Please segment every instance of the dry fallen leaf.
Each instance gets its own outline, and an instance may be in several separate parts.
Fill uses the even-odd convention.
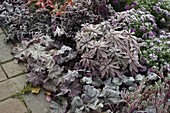
[[[49,92],[45,92],[46,95],[50,96],[52,94]]]
[[[31,90],[32,93],[37,94],[40,92],[40,87],[33,87]]]

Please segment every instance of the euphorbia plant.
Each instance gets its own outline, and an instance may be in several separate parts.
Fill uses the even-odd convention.
[[[137,42],[138,38],[132,35],[134,34],[129,31],[124,30],[120,31],[117,31],[116,28],[112,27],[111,23],[107,21],[105,21],[101,23],[96,25],[91,24],[87,24],[82,28],[80,32],[77,33],[75,38],[77,45],[76,47],[78,51],[82,54],[82,60],[81,58],[80,63],[86,70],[91,70],[93,74],[100,73],[102,78],[103,77],[114,76],[116,75],[120,77],[123,73],[127,72],[130,74],[134,75],[140,71],[137,69],[145,68],[141,65],[140,65],[138,56],[140,48],[139,44]]]

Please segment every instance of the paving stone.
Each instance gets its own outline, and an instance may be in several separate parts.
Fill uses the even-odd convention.
[[[13,57],[10,53],[11,50],[6,47],[2,48],[0,48],[0,62],[2,63],[10,60],[14,58]]]
[[[4,40],[5,36],[5,34],[0,34],[0,61],[3,62],[7,61],[12,59],[14,57],[9,53],[11,53],[11,49],[12,45],[10,44],[5,44]]]
[[[0,81],[2,81],[6,79],[7,79],[7,78],[4,72],[0,66]]]
[[[0,100],[2,100],[11,96],[17,93],[23,89],[25,84],[26,78],[26,76],[24,75],[20,75],[22,76],[18,76],[7,80],[0,83]]]
[[[30,93],[25,95],[23,95],[23,97],[28,107],[32,112],[33,113],[50,113],[49,107],[49,103],[45,100],[45,96],[44,91],[42,91],[38,94],[34,94]]]
[[[0,34],[4,32],[3,31],[0,27]]]
[[[11,43],[6,43],[5,40],[6,35],[3,33],[1,34],[0,35],[0,48],[4,47],[8,47],[9,49],[13,46],[12,45]]]
[[[4,33],[0,33],[0,42],[3,42],[4,44],[4,40],[6,36]]]
[[[3,113],[26,113],[27,111],[27,110],[23,102],[22,103],[19,99],[15,99],[11,98],[9,99],[8,99],[4,101],[0,102],[0,112]]]
[[[9,78],[17,75],[22,73],[26,72],[26,67],[22,64],[17,64],[12,61],[10,62],[8,62],[4,64],[2,64],[2,66],[7,74],[7,75]]]

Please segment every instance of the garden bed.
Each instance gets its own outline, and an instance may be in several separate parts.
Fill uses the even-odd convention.
[[[7,35],[5,41],[14,45],[11,52],[14,56],[15,63],[23,62],[27,64],[27,82],[36,90],[37,86],[43,88],[47,91],[47,100],[51,102],[50,108],[52,113],[170,113],[170,0],[154,0],[150,1],[144,0],[77,0],[20,0],[5,0],[0,6],[0,26],[4,28]]]

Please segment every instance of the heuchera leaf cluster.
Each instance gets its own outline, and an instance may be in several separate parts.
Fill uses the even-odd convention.
[[[83,4],[82,4],[78,2],[79,3],[75,3],[74,6],[70,5],[69,4],[66,8],[66,13],[62,16],[62,20],[61,24],[64,29],[65,32],[67,37],[72,38],[74,38],[76,34],[77,31],[80,30],[82,24],[87,23],[97,23],[101,21],[102,20],[99,16],[94,14],[92,11],[88,10],[88,8],[84,7]]]
[[[73,5],[67,5],[66,9],[65,10],[65,14],[62,15],[62,20],[61,24],[65,31],[67,37],[74,38],[77,31],[81,29],[81,25],[87,23],[95,24],[99,23],[104,20],[109,18],[114,12],[114,11],[111,6],[106,4],[108,2],[105,0],[94,0],[85,1],[87,0],[82,0],[78,2],[73,3],[75,4]]]
[[[16,41],[29,40],[31,39],[35,36],[33,35],[46,34],[50,33],[51,17],[48,10],[44,9],[36,10],[36,12],[34,13],[30,13],[28,6],[25,6],[24,2],[18,1],[14,2],[5,2],[7,1],[3,2],[1,12],[2,10],[1,16],[3,27],[5,27],[6,28],[8,33],[7,36],[6,41],[11,41],[14,43],[18,42]]]

